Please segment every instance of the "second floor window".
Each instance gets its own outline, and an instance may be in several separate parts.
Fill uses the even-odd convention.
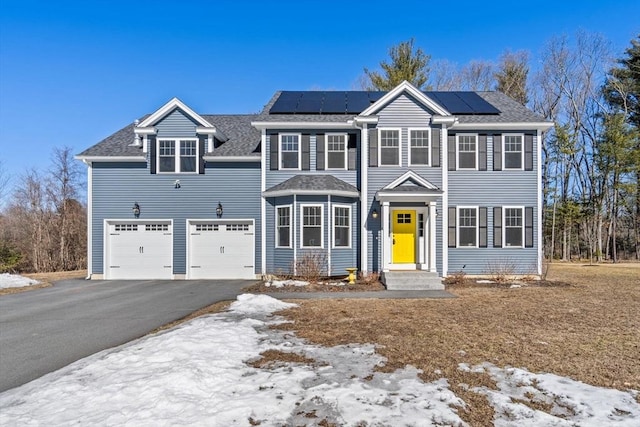
[[[300,169],[300,136],[297,134],[280,134],[280,169]]]
[[[410,130],[410,165],[429,165],[429,131],[425,129],[423,130]]]
[[[400,165],[400,132],[397,130],[380,130],[380,155],[379,159],[380,165]]]
[[[158,142],[158,172],[163,173],[193,173],[197,171],[197,140],[178,140],[160,139]]]
[[[458,155],[458,169],[476,169],[477,165],[477,135],[458,135],[457,149]]]
[[[503,134],[504,146],[504,169],[522,169],[523,161],[523,135],[519,134],[515,135]]]
[[[326,139],[327,148],[326,161],[327,169],[346,169],[346,134],[327,134]]]

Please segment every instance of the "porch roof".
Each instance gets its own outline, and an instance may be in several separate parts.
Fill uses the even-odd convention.
[[[263,192],[263,197],[276,197],[294,195],[329,195],[358,198],[360,194],[357,188],[331,175],[306,174],[304,175],[297,175],[281,183],[274,186]]]

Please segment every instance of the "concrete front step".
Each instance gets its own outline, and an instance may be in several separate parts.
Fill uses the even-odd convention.
[[[434,272],[418,271],[395,271],[383,272],[381,276],[383,282],[388,290],[442,290],[445,288],[441,278]]]

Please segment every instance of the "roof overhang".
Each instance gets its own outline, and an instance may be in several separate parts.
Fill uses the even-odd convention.
[[[381,202],[407,202],[405,203],[414,202],[427,202],[436,201],[444,193],[440,190],[434,190],[421,192],[403,193],[381,190],[376,193],[375,199]]]
[[[259,121],[251,122],[251,125],[259,129],[312,129],[350,129],[354,127],[353,122],[350,120],[345,122],[320,122],[298,121],[285,122],[279,121]]]
[[[297,195],[309,195],[332,196],[347,197],[356,198],[360,197],[360,193],[357,191],[331,190],[317,190],[295,189],[288,189],[286,190],[278,190],[272,191],[268,190],[263,192],[262,195],[265,197],[277,197]]]
[[[405,92],[412,96],[430,110],[434,112],[435,114],[443,116],[450,116],[451,114],[445,109],[422,92],[410,83],[405,80],[378,100],[361,113],[359,116],[368,116],[376,113],[402,93]]]
[[[431,119],[432,124],[443,124],[449,126],[455,125],[458,121],[457,117],[453,116],[447,116],[433,115]]]
[[[260,162],[262,157],[256,156],[203,156],[203,159],[208,162],[232,162],[236,163],[245,162]]]
[[[553,122],[523,122],[501,123],[497,122],[491,123],[460,123],[458,122],[451,127],[452,130],[497,130],[521,130],[534,129],[542,131],[545,131],[554,126]]]
[[[84,163],[101,162],[146,162],[147,158],[143,156],[82,156],[78,155],[74,157],[77,160],[83,161]]]

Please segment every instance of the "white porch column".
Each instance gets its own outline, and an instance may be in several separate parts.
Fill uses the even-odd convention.
[[[436,271],[436,202],[432,200],[429,204],[429,271],[434,272]]]
[[[382,202],[382,216],[381,223],[382,243],[381,247],[382,255],[382,267],[383,271],[389,271],[389,266],[391,263],[391,243],[390,230],[388,229],[390,222],[389,201],[384,201],[386,202]]]
[[[360,252],[360,268],[363,273],[369,271],[368,264],[368,233],[367,224],[369,211],[368,196],[368,140],[368,130],[366,122],[360,129],[361,135],[360,157],[361,161],[360,168],[361,177],[360,200],[360,231],[359,235],[361,251]],[[372,238],[372,245],[376,244],[375,239]]]

